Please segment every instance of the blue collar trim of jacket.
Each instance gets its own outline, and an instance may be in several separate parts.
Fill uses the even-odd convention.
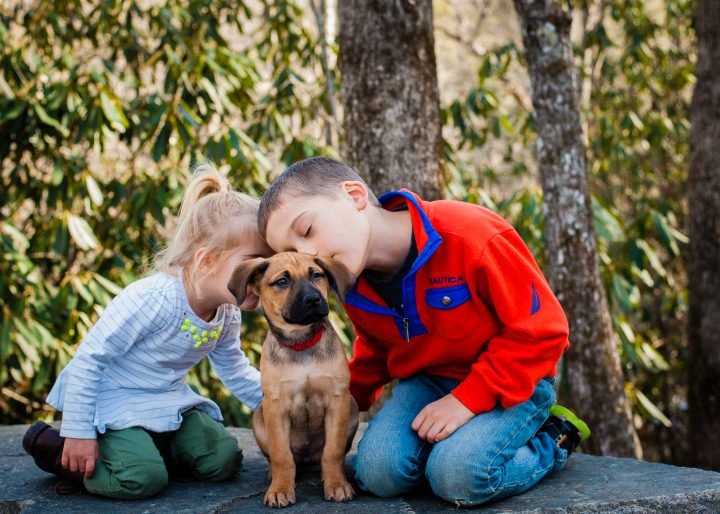
[[[414,208],[419,215],[422,222],[422,228],[428,239],[424,246],[419,249],[419,253],[408,274],[402,279],[404,319],[392,309],[386,306],[378,304],[357,292],[357,283],[346,295],[345,302],[350,305],[374,313],[393,316],[401,336],[405,339],[428,333],[420,318],[415,300],[416,296],[416,289],[415,274],[429,259],[442,242],[442,238],[433,227],[415,195],[406,190],[385,193],[379,199],[381,205],[385,205],[392,200],[400,196],[404,198],[409,208]],[[418,227],[412,227],[416,233]]]

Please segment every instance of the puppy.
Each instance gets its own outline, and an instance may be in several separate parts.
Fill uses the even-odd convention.
[[[257,443],[269,461],[271,483],[263,502],[272,507],[284,507],[295,502],[295,483],[296,463],[321,463],[325,500],[344,501],[352,499],[356,493],[345,476],[344,460],[358,426],[358,407],[349,392],[349,368],[341,342],[326,317],[329,311],[327,300],[330,287],[335,286],[341,298],[356,280],[346,267],[337,261],[325,260],[305,254],[289,252],[277,254],[268,259],[260,258],[245,262],[235,270],[228,285],[240,305],[249,290],[259,297],[270,329],[264,342],[260,363],[261,383],[264,396],[261,405],[254,413],[252,424]]]

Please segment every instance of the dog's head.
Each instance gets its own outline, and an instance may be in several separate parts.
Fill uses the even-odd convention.
[[[310,255],[286,251],[268,258],[258,258],[247,261],[236,268],[227,287],[236,298],[239,306],[249,290],[255,293],[260,299],[267,319],[271,326],[284,331],[296,330],[301,326],[312,325],[326,316],[329,310],[327,300],[330,286],[334,285],[342,299],[356,279],[343,264],[335,260],[317,258]]]

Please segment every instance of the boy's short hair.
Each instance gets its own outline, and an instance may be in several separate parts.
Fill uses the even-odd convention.
[[[282,204],[284,198],[288,195],[295,197],[328,196],[336,196],[338,192],[338,185],[346,181],[357,181],[367,185],[365,181],[349,166],[340,161],[326,157],[314,157],[299,161],[286,169],[280,176],[275,179],[262,198],[258,213],[258,227],[262,237],[266,238],[266,227],[270,214]],[[380,205],[375,195],[368,186],[369,199],[373,205]]]

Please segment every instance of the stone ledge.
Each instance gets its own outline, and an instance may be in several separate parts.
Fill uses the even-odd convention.
[[[635,460],[575,454],[571,457],[566,468],[555,472],[525,494],[483,506],[482,511],[490,513],[514,512],[525,513],[665,513],[687,512],[696,513],[720,512],[720,474],[691,468],[684,468]],[[21,440],[27,426],[0,426],[0,514],[62,512],[85,513],[111,512],[115,514],[144,512],[161,513],[267,513],[271,511],[262,502],[267,485],[267,463],[257,448],[250,430],[231,428],[245,454],[243,470],[230,482],[214,484],[172,482],[168,488],[158,496],[144,501],[116,501],[88,495],[59,496],[54,492],[55,478],[36,468],[32,460],[22,449]],[[427,491],[399,498],[384,499],[361,493],[353,502],[338,504],[324,501],[318,468],[299,470],[297,484],[297,502],[289,512],[370,514],[395,512],[410,514],[417,513],[458,512],[455,507],[436,498]]]

